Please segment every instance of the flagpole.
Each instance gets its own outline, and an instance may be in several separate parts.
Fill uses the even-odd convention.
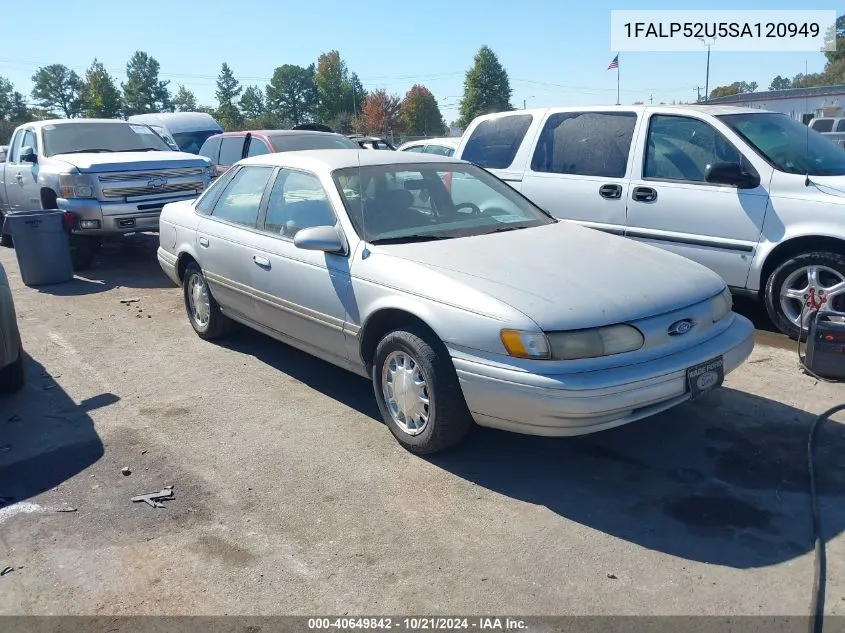
[[[620,67],[621,65],[619,61],[619,57],[617,54],[617,105],[621,105],[620,96]]]

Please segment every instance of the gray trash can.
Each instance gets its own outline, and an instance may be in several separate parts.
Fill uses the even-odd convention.
[[[70,281],[73,277],[73,269],[70,252],[68,235],[64,227],[63,212],[58,210],[40,210],[14,213],[6,215],[4,228],[12,237],[22,279],[27,286],[36,286],[60,283]]]

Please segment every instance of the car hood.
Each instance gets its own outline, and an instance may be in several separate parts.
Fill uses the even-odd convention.
[[[503,233],[439,241],[378,246],[379,253],[425,266],[450,279],[489,296],[521,312],[546,331],[593,327],[631,321],[683,308],[717,294],[726,286],[718,275],[701,265],[675,254],[627,239],[565,222],[552,225]],[[437,288],[427,288],[425,293],[436,298]],[[408,287],[409,292],[422,290]]]
[[[67,163],[86,173],[93,173],[142,170],[155,170],[171,168],[200,167],[208,165],[208,161],[189,153],[172,151],[157,151],[153,152],[88,153],[68,154],[56,154],[49,158]]]

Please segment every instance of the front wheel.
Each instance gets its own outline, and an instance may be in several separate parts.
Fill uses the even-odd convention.
[[[802,309],[813,291],[817,299],[821,297],[827,297],[823,309],[838,311],[845,311],[845,255],[831,252],[812,252],[791,257],[779,265],[770,276],[765,289],[764,300],[769,317],[780,331],[795,339],[806,333],[812,313],[811,309],[804,309],[804,323],[801,322]]]
[[[13,242],[12,237],[10,234],[3,232],[3,229],[5,221],[5,215],[2,213],[0,213],[0,247],[13,248]]]
[[[413,326],[390,332],[382,338],[376,349],[373,370],[373,384],[375,395],[382,417],[396,439],[406,449],[417,454],[431,454],[458,444],[472,427],[472,419],[461,390],[456,372],[445,346],[431,332]]]
[[[196,263],[191,263],[186,268],[183,280],[183,291],[186,310],[190,323],[199,337],[205,340],[212,340],[223,336],[231,330],[233,322],[221,312],[220,307],[212,295],[201,269]]]

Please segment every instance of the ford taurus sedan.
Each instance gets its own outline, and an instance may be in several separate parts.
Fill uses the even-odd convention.
[[[25,379],[24,364],[24,358],[13,298],[6,274],[2,264],[0,264],[0,394],[7,394],[15,392],[22,388]]]
[[[238,322],[371,380],[385,424],[404,447],[416,453],[432,453],[460,442],[473,423],[529,434],[552,436],[579,435],[626,424],[698,397],[722,385],[724,376],[745,361],[754,346],[753,327],[747,319],[732,312],[731,296],[722,278],[702,266],[663,250],[555,219],[488,172],[459,160],[416,153],[328,150],[265,155],[239,161],[195,201],[169,204],[162,210],[158,259],[165,273],[182,288],[189,322],[200,337],[214,340]]]

